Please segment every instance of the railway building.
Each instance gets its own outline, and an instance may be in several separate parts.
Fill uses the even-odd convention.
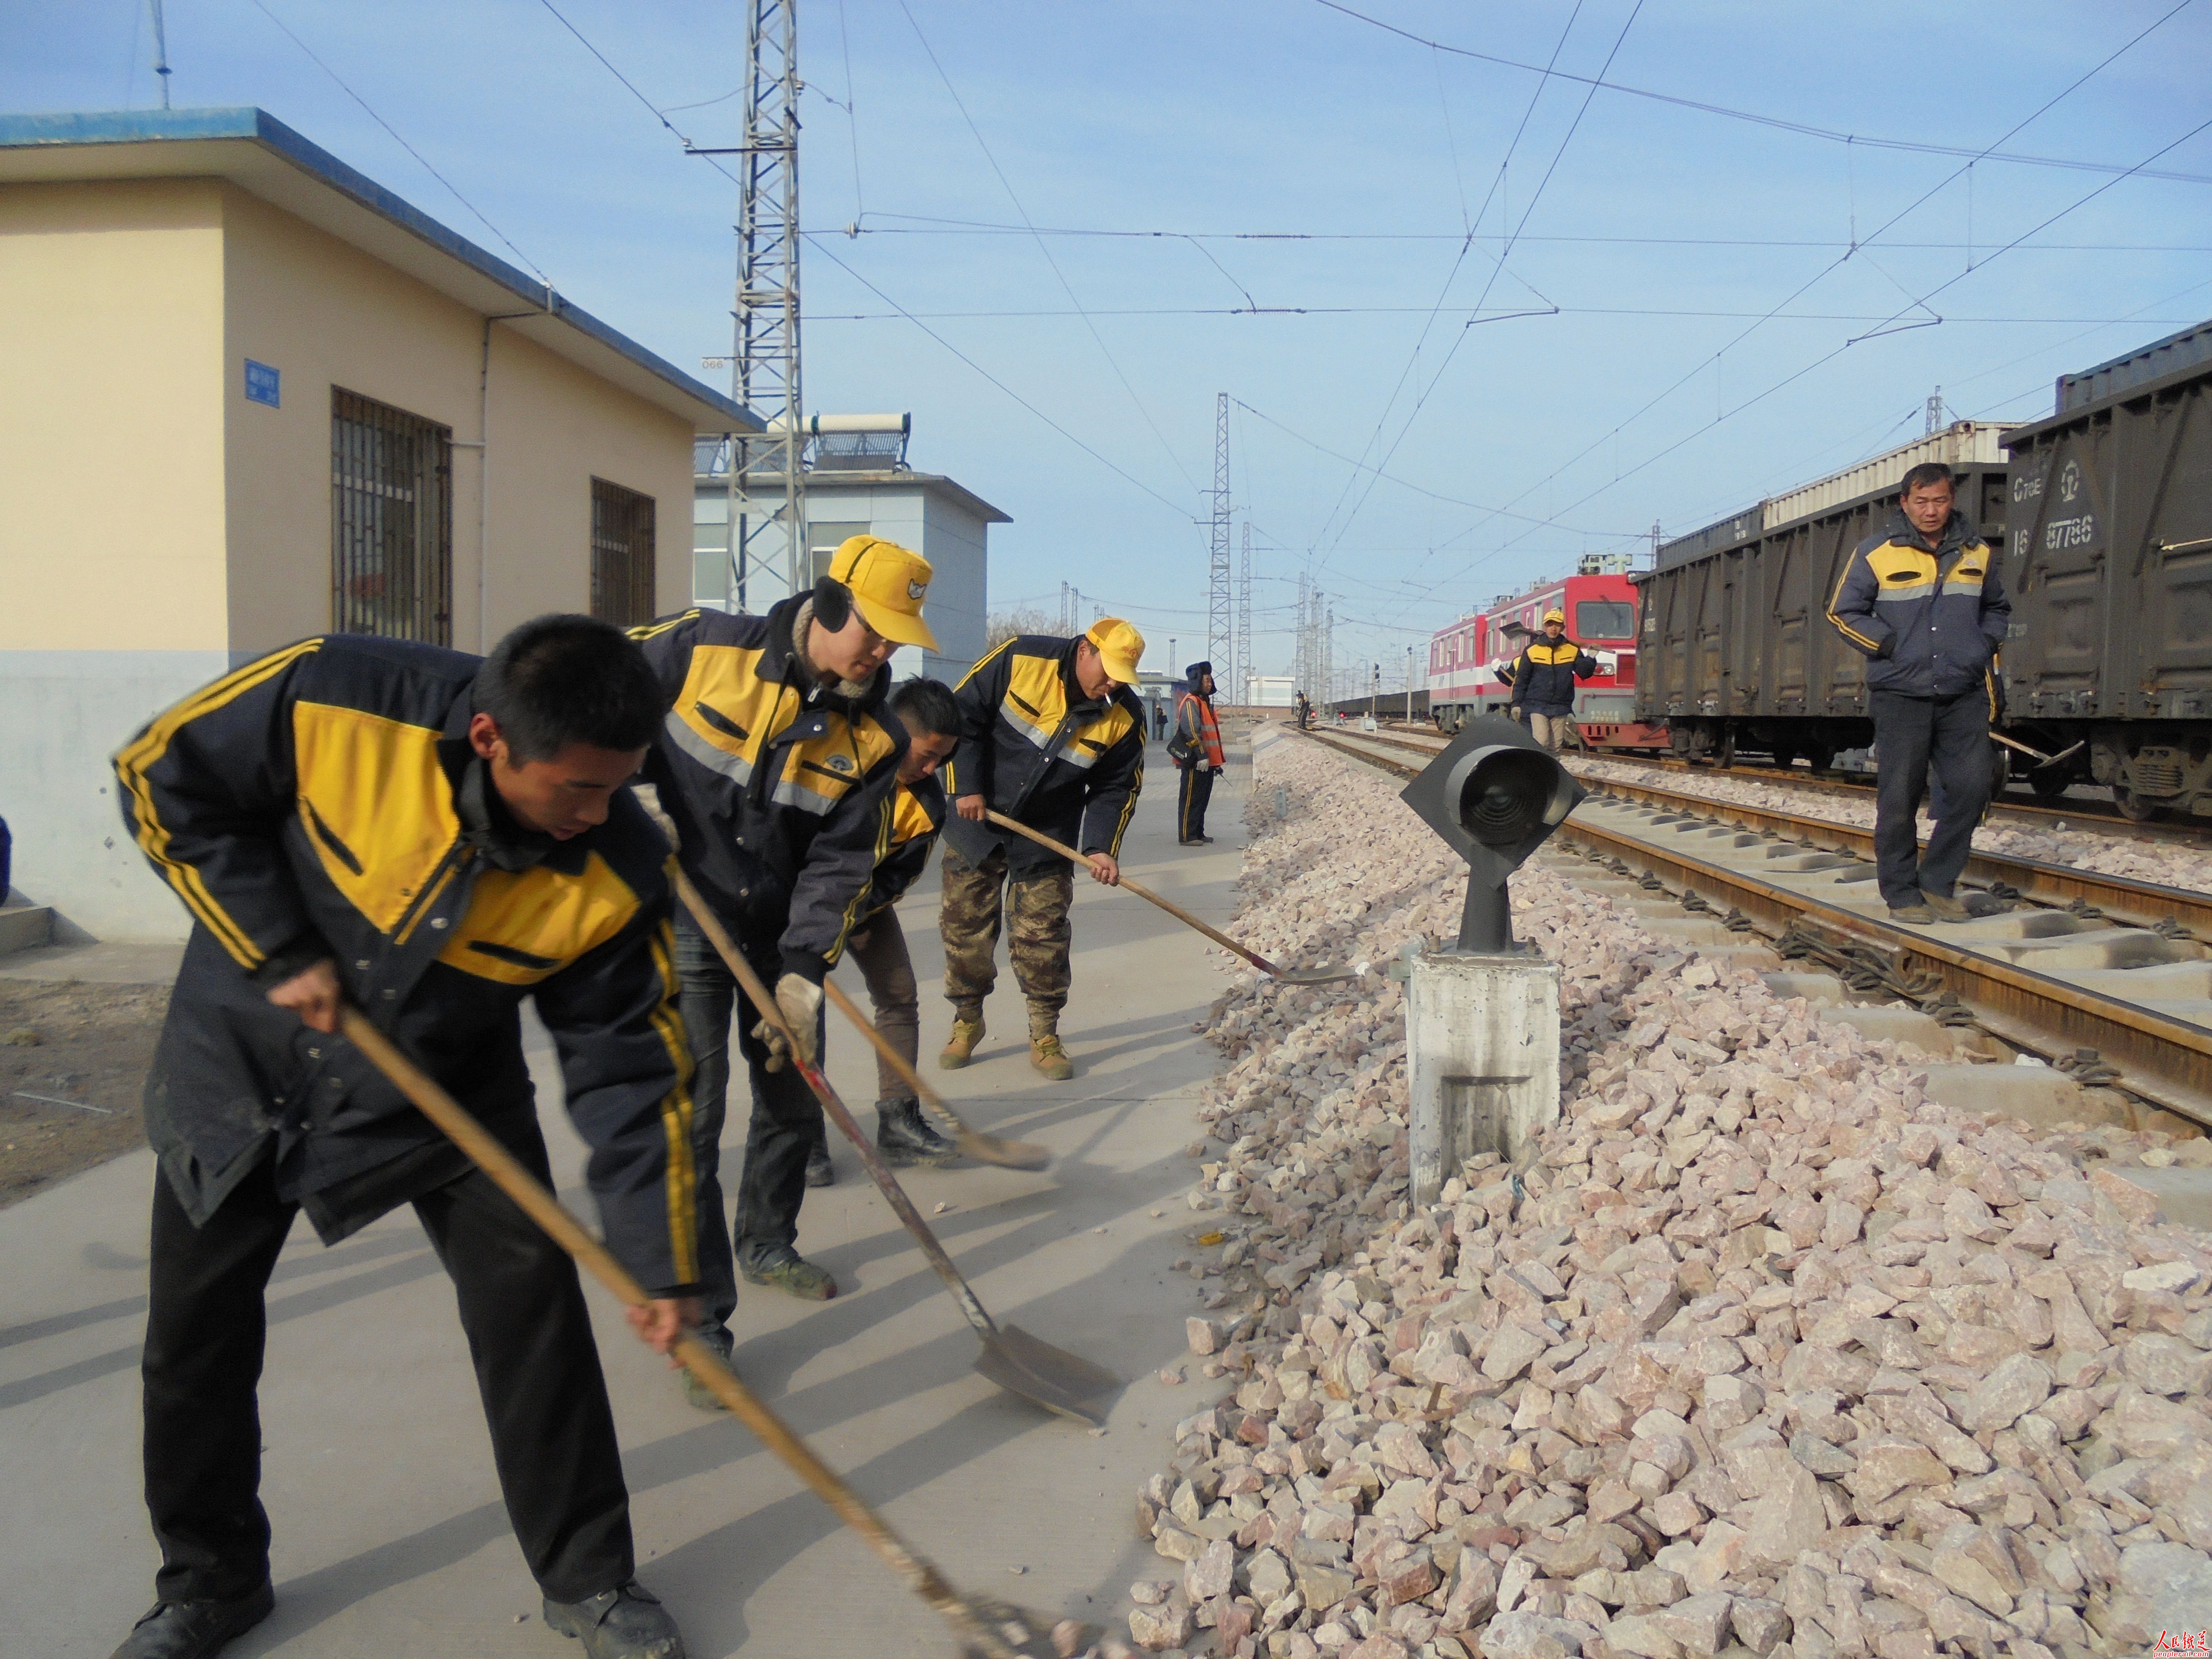
[[[106,757],[155,711],[267,650],[322,631],[361,633],[481,650],[517,623],[551,609],[639,623],[689,603],[693,579],[687,533],[694,440],[760,425],[747,411],[380,185],[262,111],[245,109],[0,117],[0,349],[27,395],[0,404],[0,489],[11,530],[0,551],[0,753],[7,756],[15,883],[62,938],[181,939],[184,915],[118,832]]]

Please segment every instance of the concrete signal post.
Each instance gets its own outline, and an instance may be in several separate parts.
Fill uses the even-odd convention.
[[[1488,1151],[1511,1163],[1559,1113],[1561,1030],[1559,968],[1512,937],[1507,878],[1541,846],[1587,793],[1518,722],[1489,715],[1473,721],[1402,793],[1405,802],[1469,864],[1469,884],[1459,937],[1452,945],[1419,951],[1407,964],[1412,1194],[1415,1205],[1433,1204],[1466,1158]]]

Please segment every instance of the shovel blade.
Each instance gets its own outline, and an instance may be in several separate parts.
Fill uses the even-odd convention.
[[[1101,1366],[1055,1347],[1012,1325],[1000,1323],[994,1334],[986,1337],[974,1368],[1001,1388],[1055,1413],[1095,1426],[1103,1424],[1107,1411],[1122,1385],[1121,1380]]]
[[[1000,1138],[979,1132],[963,1125],[953,1139],[962,1154],[975,1161],[1000,1167],[1026,1170],[1042,1170],[1048,1168],[1053,1158],[1048,1149],[1039,1144]]]

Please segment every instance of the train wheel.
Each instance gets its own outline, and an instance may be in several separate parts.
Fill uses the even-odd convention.
[[[1772,763],[1776,769],[1786,770],[1792,769],[1797,758],[1798,751],[1795,743],[1778,742],[1771,745]]]
[[[1825,771],[1832,768],[1835,757],[1835,749],[1833,744],[1821,738],[1813,738],[1807,743],[1804,751],[1808,766],[1816,771]]]
[[[2075,781],[2072,774],[2064,769],[2046,767],[2028,772],[2027,781],[2039,799],[2048,801],[2061,799]]]
[[[2121,816],[2131,821],[2140,823],[2151,821],[2160,816],[2162,809],[2159,803],[2147,799],[2136,793],[2116,783],[2112,790],[2115,803]]]

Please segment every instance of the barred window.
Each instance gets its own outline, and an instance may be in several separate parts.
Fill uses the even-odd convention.
[[[655,499],[599,478],[592,479],[591,615],[626,628],[651,621],[655,614]]]
[[[452,633],[452,429],[340,388],[332,388],[332,628],[334,632],[363,634],[449,645]]]

